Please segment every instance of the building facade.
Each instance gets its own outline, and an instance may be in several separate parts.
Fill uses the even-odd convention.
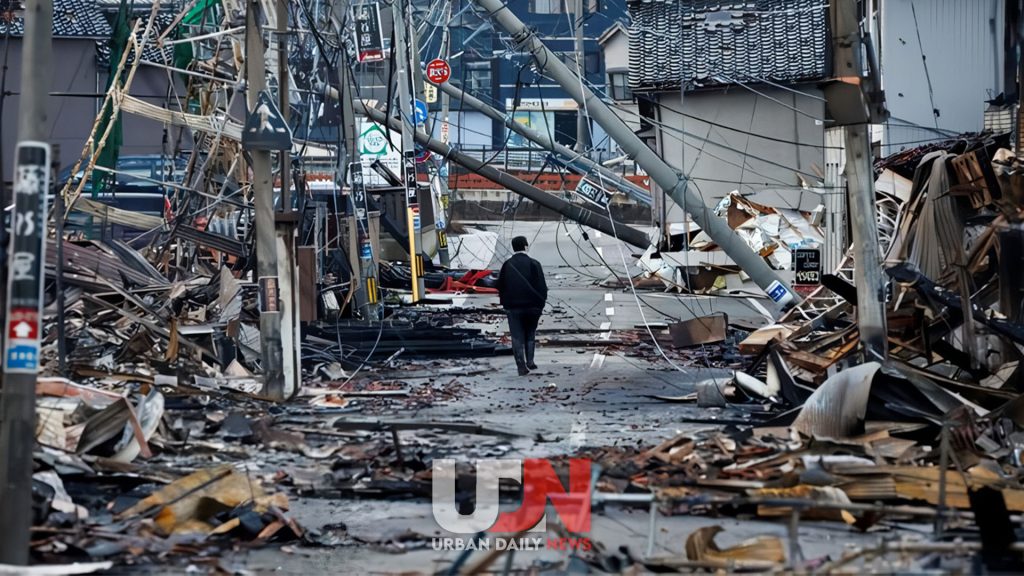
[[[77,160],[88,138],[104,95],[109,71],[109,41],[112,31],[111,25],[117,13],[117,4],[109,1],[83,0],[54,0],[52,86],[49,104],[52,121],[49,141],[59,149],[61,165],[72,164]],[[0,21],[0,59],[5,63],[0,74],[3,87],[0,132],[5,181],[11,181],[9,167],[13,166],[14,149],[17,141],[17,126],[21,95],[22,46],[23,20],[17,15],[10,24]],[[179,138],[179,130],[164,130],[164,126],[152,121],[125,114],[123,118],[123,143],[120,154],[128,155],[172,153],[176,143],[191,149],[191,141]],[[170,76],[166,70],[142,63],[129,90],[132,95],[162,107],[173,95],[168,89],[171,84]],[[143,59],[160,62],[162,55],[158,50],[148,50]],[[148,14],[148,3],[136,2],[136,18]],[[173,17],[168,10],[166,16]]]
[[[824,160],[825,105],[819,83],[830,75],[831,65],[828,5],[814,0],[751,0],[727,3],[704,0],[631,0],[629,36],[630,86],[648,126],[641,133],[661,156],[689,178],[689,184],[710,207],[734,190],[770,205],[809,209],[821,203],[811,186],[820,179]],[[671,203],[656,207],[655,213],[662,225],[685,220],[682,208]],[[655,199],[664,202],[662,194],[655,194]]]

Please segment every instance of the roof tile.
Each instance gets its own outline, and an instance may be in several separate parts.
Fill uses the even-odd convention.
[[[683,78],[688,88],[763,81],[788,82],[819,80],[828,76],[830,69],[828,19],[828,3],[824,0],[631,0],[628,5],[631,18],[630,37],[630,80],[635,90],[679,89]]]

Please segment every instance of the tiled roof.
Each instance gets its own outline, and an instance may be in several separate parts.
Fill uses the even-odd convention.
[[[153,40],[158,37],[174,22],[178,12],[162,10],[157,13],[150,36],[150,40],[145,45],[142,52],[143,60],[163,64],[173,64],[173,46],[158,48]],[[97,42],[97,54],[98,62],[102,65],[107,65],[110,54],[109,43],[105,40]],[[149,18],[147,13],[140,25],[140,38]],[[130,59],[125,65],[130,65],[134,61]]]
[[[108,38],[112,31],[109,24],[94,0],[54,0],[53,17],[53,37]],[[24,32],[24,22],[22,17],[16,17],[10,25],[10,31],[7,24],[0,20],[0,37],[8,33],[14,36],[21,36]]]
[[[689,87],[711,86],[755,82],[766,80],[783,83],[824,79],[831,70],[828,0],[631,0],[628,5],[630,16],[630,82],[636,90],[679,89],[682,77]]]

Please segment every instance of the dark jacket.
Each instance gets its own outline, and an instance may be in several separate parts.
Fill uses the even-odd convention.
[[[539,262],[529,257],[523,251],[515,254],[503,264],[497,283],[501,305],[506,309],[542,309],[546,301],[548,291],[542,268]]]

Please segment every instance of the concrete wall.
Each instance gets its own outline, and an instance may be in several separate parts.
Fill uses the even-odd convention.
[[[1003,0],[886,0],[881,3],[882,37],[880,56],[884,88],[890,112],[896,124],[910,124],[959,132],[981,130],[983,123],[984,100],[992,98],[1003,91],[1002,81],[1004,23]],[[896,138],[911,135],[899,129]],[[935,107],[940,114],[936,119],[931,112]]]
[[[746,194],[763,193],[758,196],[759,201],[785,206],[798,206],[803,196],[797,171],[805,173],[804,178],[810,181],[818,180],[814,170],[822,170],[824,165],[823,144],[825,126],[818,120],[824,116],[824,103],[810,96],[770,87],[753,86],[762,96],[740,86],[721,90],[686,93],[684,118],[680,113],[680,95],[676,93],[657,94],[659,122],[666,127],[657,127],[657,147],[666,161],[678,169],[682,166],[697,188],[697,192],[710,207],[734,189]],[[683,221],[682,210],[670,201],[668,222]],[[800,85],[799,91],[820,97],[820,89]],[[683,150],[679,128],[688,132]]]
[[[106,74],[105,69],[97,80],[96,49],[95,41],[87,39],[58,39],[54,41],[52,91],[70,94],[51,97],[49,104],[51,118],[50,143],[60,146],[60,164],[65,167],[76,161],[88,137],[96,116],[96,111],[103,99],[89,96],[104,92]],[[10,181],[14,163],[14,150],[17,140],[17,123],[20,102],[21,38],[11,38],[6,82],[7,90],[12,93],[4,99],[0,131],[3,149],[2,153],[4,179]],[[126,116],[124,123],[124,144],[121,150],[121,155],[160,153],[164,126],[152,121]],[[153,103],[163,104],[168,82],[166,72],[155,68],[141,66],[135,78],[131,92]],[[191,149],[191,142],[184,141],[185,148]]]
[[[629,71],[629,57],[628,34],[624,32],[620,32],[613,35],[603,46],[604,50],[605,66],[606,70],[610,72],[617,71]]]

